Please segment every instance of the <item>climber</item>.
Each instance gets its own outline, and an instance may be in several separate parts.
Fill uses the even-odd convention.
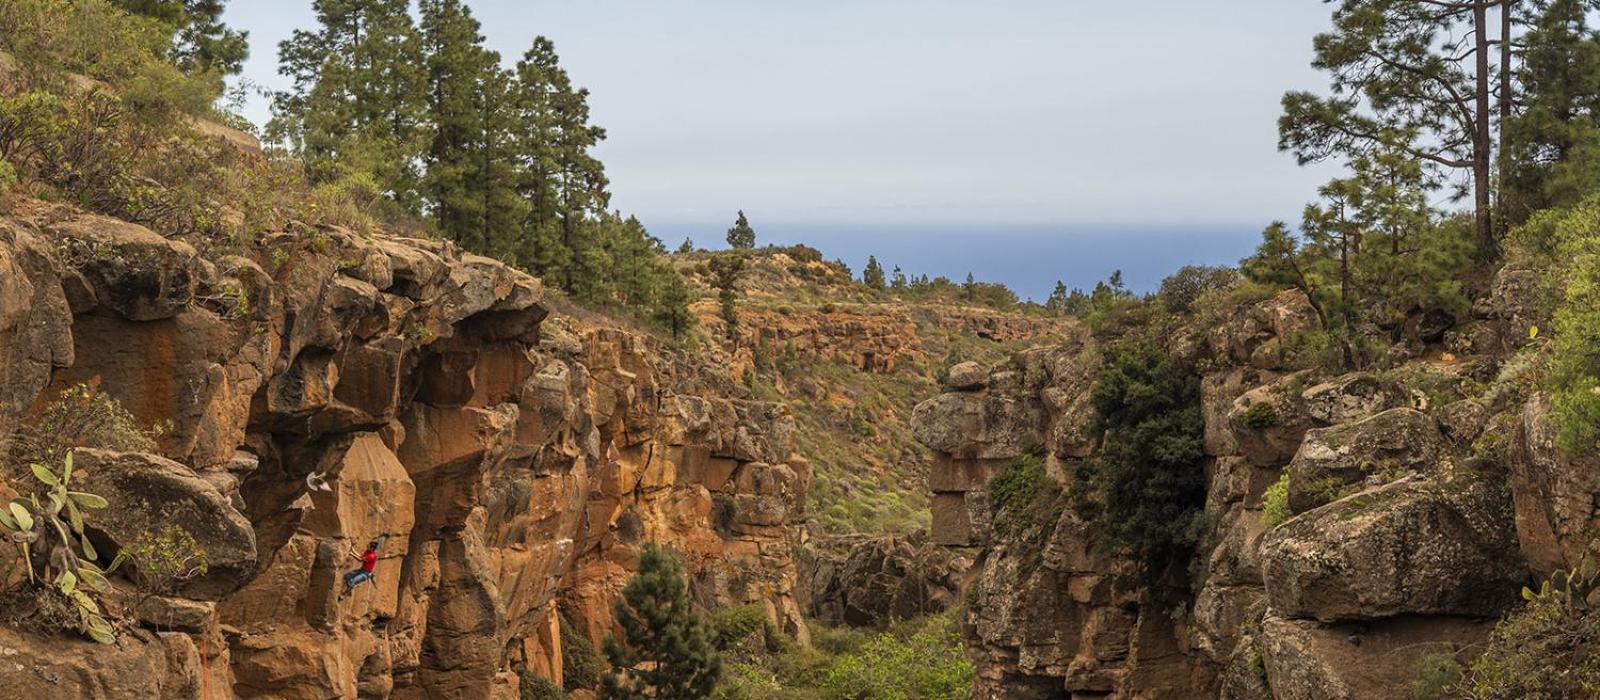
[[[346,573],[343,578],[345,587],[339,597],[341,598],[353,591],[360,584],[373,580],[374,576],[374,571],[378,556],[378,551],[386,535],[381,535],[369,542],[364,552],[357,556],[361,563],[360,567]]]

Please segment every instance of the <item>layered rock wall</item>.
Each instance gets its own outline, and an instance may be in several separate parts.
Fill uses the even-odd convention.
[[[124,222],[46,207],[36,216],[0,220],[0,439],[27,428],[57,394],[83,383],[115,398],[159,438],[156,454],[81,451],[86,487],[113,501],[92,526],[106,556],[153,526],[174,521],[193,532],[212,563],[206,575],[194,580],[112,648],[0,629],[6,652],[70,667],[75,654],[94,660],[57,673],[35,665],[0,667],[0,682],[51,697],[121,697],[117,682],[150,685],[148,697],[397,698],[515,698],[520,671],[561,679],[560,613],[594,642],[613,630],[611,602],[630,576],[639,544],[656,540],[685,556],[697,598],[709,605],[760,603],[781,629],[805,638],[793,568],[809,475],[807,463],[792,452],[793,421],[780,405],[743,399],[724,371],[706,371],[649,337],[549,318],[538,279],[444,243],[301,227],[247,249],[203,252]],[[339,578],[368,540],[382,537],[375,582],[341,598]]]

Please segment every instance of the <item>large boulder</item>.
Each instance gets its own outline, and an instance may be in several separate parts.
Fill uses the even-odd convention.
[[[1387,483],[1415,473],[1447,472],[1450,458],[1447,444],[1432,418],[1414,409],[1398,408],[1350,423],[1307,432],[1299,449],[1289,464],[1288,504],[1293,513],[1301,513],[1360,490],[1365,486]]]
[[[1305,295],[1297,290],[1286,290],[1273,297],[1236,310],[1232,317],[1210,329],[1208,341],[1214,355],[1228,363],[1248,364],[1257,368],[1274,369],[1282,367],[1285,357],[1285,344],[1294,336],[1317,327],[1319,323],[1316,312]]]
[[[1600,458],[1570,454],[1560,448],[1558,441],[1559,434],[1550,400],[1542,394],[1531,398],[1520,413],[1520,444],[1513,450],[1510,463],[1517,533],[1530,564],[1537,574],[1544,576],[1559,568],[1572,568],[1578,565],[1588,550],[1600,521],[1595,505],[1600,502]]]
[[[971,563],[946,548],[927,545],[918,534],[910,537],[848,536],[825,542],[812,540],[802,558],[802,596],[809,616],[829,624],[859,626],[879,625],[943,611],[958,601],[959,578]]]
[[[79,639],[38,636],[0,625],[0,687],[5,687],[5,696],[16,698],[71,698],[83,700],[116,700],[136,698],[201,698],[201,666],[190,637],[182,634],[155,635],[142,631],[124,632],[116,645],[105,645]]]
[[[1307,430],[1339,424],[1370,416],[1389,409],[1410,404],[1410,398],[1399,385],[1367,373],[1354,373],[1315,383],[1309,370],[1282,376],[1269,384],[1247,391],[1235,399],[1226,417],[1240,453],[1259,467],[1281,467],[1296,453]]]
[[[1512,529],[1510,497],[1504,486],[1486,478],[1463,476],[1453,482],[1405,479],[1348,497],[1288,520],[1266,535],[1261,550],[1264,583],[1273,609],[1282,616],[1326,621],[1376,619],[1406,614],[1494,617],[1515,600],[1527,572]]]
[[[142,226],[101,216],[83,215],[51,226],[50,231],[62,239],[67,263],[82,275],[98,304],[131,321],[148,321],[174,317],[194,303],[196,289],[202,275],[198,254],[190,245],[169,240]]]
[[[988,382],[988,373],[983,366],[976,362],[967,361],[956,364],[949,368],[948,373],[947,384],[951,389],[959,391],[969,391],[983,388]]]
[[[205,555],[209,567],[206,574],[182,584],[181,592],[188,597],[216,600],[241,587],[255,574],[257,555],[255,534],[250,523],[217,488],[184,465],[154,455],[79,448],[75,453],[74,488],[106,497],[110,506],[87,515],[88,532],[110,544],[112,552],[127,546],[146,533],[156,534],[172,524],[187,529]]]
[[[1328,626],[1311,621],[1270,617],[1263,621],[1259,640],[1261,664],[1275,700],[1410,700],[1422,658],[1436,654],[1466,659],[1490,633],[1492,621],[1451,618],[1412,617],[1369,623],[1350,623]]]
[[[1020,455],[1024,440],[1031,432],[1024,406],[1018,400],[994,394],[992,390],[988,393],[947,393],[920,403],[913,409],[912,424],[914,434],[923,444],[936,451],[964,458],[991,459],[1007,459]]]

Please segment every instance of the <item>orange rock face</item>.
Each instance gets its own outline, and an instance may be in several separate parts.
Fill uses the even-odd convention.
[[[150,463],[173,500],[206,503],[218,554],[228,553],[226,575],[209,576],[194,594],[215,601],[210,632],[172,632],[184,641],[132,647],[101,673],[151,676],[141,681],[162,697],[357,698],[515,698],[521,671],[560,680],[563,652],[557,615],[564,615],[594,643],[613,630],[612,601],[631,575],[639,544],[656,540],[686,558],[695,598],[710,606],[760,603],[779,626],[804,639],[805,626],[794,598],[794,563],[810,470],[792,450],[793,420],[781,406],[743,399],[722,368],[710,372],[648,336],[548,323],[538,279],[435,241],[360,236],[343,230],[302,230],[271,236],[257,257],[210,258],[131,224],[71,214],[47,226],[26,219],[0,223],[0,379],[0,439],[70,385],[87,383],[116,398],[145,426],[162,426],[157,456],[105,454],[100,464]],[[341,578],[375,537],[382,540],[373,581],[345,593]],[[117,538],[161,523],[155,504],[115,522]],[[61,643],[18,636],[17,646]],[[88,250],[86,260],[58,252]]]

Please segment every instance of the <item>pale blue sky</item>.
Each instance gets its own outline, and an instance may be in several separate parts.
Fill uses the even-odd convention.
[[[1074,231],[1191,231],[1198,237],[1229,231],[1228,256],[1272,218],[1293,218],[1329,171],[1309,172],[1275,150],[1278,99],[1287,88],[1315,88],[1325,82],[1309,68],[1311,36],[1327,25],[1328,7],[1318,0],[1234,0],[1225,4],[1174,0],[1116,3],[1081,0],[822,0],[786,3],[739,0],[468,0],[492,47],[513,62],[538,33],[551,37],[575,81],[591,90],[594,121],[610,132],[599,152],[613,183],[614,203],[672,242],[691,232],[703,244],[715,243],[736,208],[792,238],[838,238],[846,260],[864,259],[873,229],[926,230],[952,244],[981,245],[981,233],[998,229],[1034,231],[1081,255],[1099,256],[1104,245],[1073,245]],[[231,0],[227,21],[251,32],[252,56],[245,75],[268,88],[285,85],[276,72],[276,44],[294,28],[311,25],[310,0]],[[963,257],[958,245],[947,261],[957,271]],[[265,117],[260,101],[249,116]]]

